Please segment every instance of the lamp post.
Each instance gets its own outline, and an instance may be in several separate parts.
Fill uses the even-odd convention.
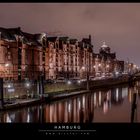
[[[12,97],[11,96],[13,92],[14,94],[14,90],[15,91],[13,82],[9,81],[7,84],[7,92],[9,101],[11,101]]]
[[[70,90],[70,85],[73,83],[69,80],[67,81],[68,89],[68,93]]]
[[[89,90],[89,71],[87,71],[87,90]]]
[[[109,74],[109,69],[110,67],[108,63],[106,66],[106,75],[108,78]]]
[[[96,65],[94,65],[93,68],[94,74],[94,78],[96,75]]]
[[[7,62],[6,64],[5,62],[5,66],[7,69],[8,73],[7,77],[11,77],[10,76],[10,71],[12,65],[11,62]],[[9,75],[9,76],[8,76],[8,75]]]
[[[101,69],[102,66],[100,62],[98,65],[98,73],[99,77],[101,77],[102,67]]]
[[[25,86],[27,95],[27,99],[29,96],[29,92],[31,85],[30,81],[28,79],[26,82],[25,80]]]
[[[87,90],[89,90],[89,70],[87,65],[86,67],[86,78],[87,82],[86,85]],[[85,70],[85,67],[83,65],[82,69]]]

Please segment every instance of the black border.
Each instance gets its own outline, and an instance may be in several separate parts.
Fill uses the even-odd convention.
[[[42,124],[40,123],[11,123],[13,124],[5,123],[0,123],[0,137],[6,139],[6,137],[14,138],[16,136],[20,138],[18,139],[22,139],[24,137],[28,138],[31,137],[35,137],[33,138],[39,137],[39,138],[43,137],[47,137],[48,136],[44,133],[39,132],[40,129],[48,129],[46,130],[52,129],[50,130],[54,129],[54,126],[65,125],[71,126],[76,125],[80,125],[81,129],[86,130],[91,130],[89,129],[96,130],[96,132],[90,134],[89,136],[100,138],[108,139],[109,137],[113,139],[116,138],[120,138],[120,140],[122,136],[125,136],[125,138],[128,138],[128,136],[132,136],[133,138],[139,136],[140,123],[96,123],[82,124],[66,123],[62,124],[56,123],[51,123],[53,124],[47,123]],[[88,0],[84,1],[72,0],[45,0],[47,1],[41,0],[37,1],[27,0],[22,0],[18,1],[14,0],[15,1],[6,0],[2,0],[0,3],[136,3],[140,2],[136,0],[131,1],[117,0],[105,0],[107,1],[99,0]],[[51,136],[64,136],[63,134],[61,135],[56,134],[54,135],[48,135]],[[81,137],[85,136],[80,134]],[[64,135],[67,136],[72,136],[70,135]],[[79,136],[77,133],[76,135]],[[71,135],[74,136],[76,136],[75,135]],[[88,136],[86,135],[85,135],[86,137]]]
[[[4,123],[6,124],[0,124],[0,136],[5,138],[11,136],[9,137],[20,136],[21,138],[26,137],[40,137],[57,136],[84,136],[101,137],[105,138],[105,139],[112,136],[112,139],[117,138],[117,137],[120,138],[123,136],[127,136],[125,137],[128,138],[128,136],[136,137],[136,139],[139,135],[139,131],[140,125],[139,123],[129,124],[131,123],[96,123],[84,124],[72,123],[68,124],[64,123],[65,124],[53,123],[49,123],[44,124],[34,123],[26,124],[28,123],[20,123],[8,124]],[[69,133],[65,132],[61,133],[54,132],[54,134],[46,134],[46,132],[40,132],[40,130],[54,130],[54,126],[63,126],[61,125],[70,126],[80,126],[81,128],[81,130],[85,130],[89,133],[88,134],[82,133],[77,133],[73,134],[72,131],[69,131]],[[93,132],[91,132],[87,130],[96,130]]]
[[[138,0],[132,0],[134,1],[130,0],[132,1],[128,0],[11,0],[13,1],[9,0],[1,0],[0,3],[139,3],[140,1]]]

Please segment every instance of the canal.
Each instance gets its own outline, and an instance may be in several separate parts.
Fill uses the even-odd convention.
[[[63,99],[57,101],[53,101],[49,103],[18,109],[7,111],[1,111],[0,114],[0,122],[3,123],[20,123],[18,122],[29,123],[95,123],[93,122],[102,123],[106,122],[104,123],[114,122],[112,123],[122,122],[126,123],[133,122],[140,122],[140,81],[137,81],[134,86],[123,85],[99,90],[95,90],[91,91],[88,93],[76,96]]]

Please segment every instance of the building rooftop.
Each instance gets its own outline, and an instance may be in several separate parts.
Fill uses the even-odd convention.
[[[101,47],[102,48],[108,48],[108,47],[104,41],[103,44]]]
[[[57,38],[56,36],[54,37],[47,37],[47,41],[54,42],[58,39]]]
[[[59,40],[62,41],[68,41],[69,37],[59,37]]]
[[[31,44],[39,46],[41,45],[38,41],[37,35],[28,33],[22,31],[20,27],[14,28],[4,28],[0,27],[0,31],[1,35],[0,37],[5,40],[8,41],[16,41],[17,40],[16,37],[17,35],[21,37],[22,37],[23,40],[22,40],[25,44],[28,43],[26,44]]]
[[[23,32],[24,38],[24,42],[30,45],[30,44],[38,46],[40,46],[42,45],[38,42],[35,34],[31,34],[29,33]]]
[[[70,40],[70,44],[75,44],[77,41],[77,39],[70,39],[69,42]]]
[[[14,34],[11,34],[10,30],[4,28],[0,28],[0,38],[8,41],[16,41],[16,36],[15,38]]]
[[[82,41],[83,42],[87,44],[90,44],[90,40],[87,38],[83,38]]]

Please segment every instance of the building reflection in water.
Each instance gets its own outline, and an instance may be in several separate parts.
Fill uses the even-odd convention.
[[[89,123],[94,122],[95,112],[95,110],[102,110],[102,111],[105,116],[109,112],[115,109],[116,106],[122,107],[125,99],[127,103],[132,104],[133,98],[133,94],[136,93],[138,98],[140,98],[140,82],[136,82],[136,86],[130,88],[126,87],[120,87],[114,88],[107,90],[93,91],[90,93],[72,97],[67,99],[56,101],[49,104],[34,106],[22,109],[15,111],[0,113],[0,122],[5,122],[9,123],[18,122],[24,122],[29,123],[33,122],[40,123],[80,123],[78,122],[85,123]],[[136,115],[134,112],[129,115]]]

